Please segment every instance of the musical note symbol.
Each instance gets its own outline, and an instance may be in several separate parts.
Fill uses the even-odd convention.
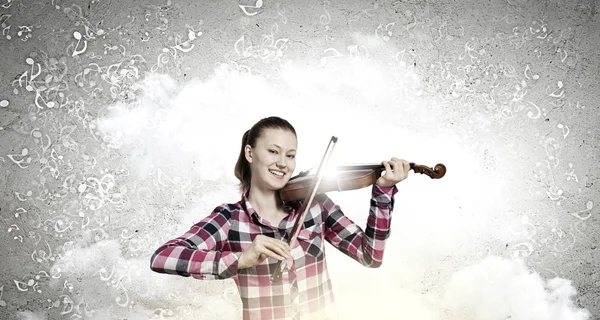
[[[546,90],[546,93],[550,95],[548,96],[555,97],[562,97],[564,93],[563,85],[562,81],[558,81],[557,83],[558,89],[552,92],[553,93],[548,93],[549,86]],[[557,91],[559,91],[561,92],[557,94]]]
[[[564,233],[564,231],[560,228],[552,228],[551,231],[557,235],[559,239],[563,237]]]
[[[543,36],[539,35],[536,37],[540,39],[545,39],[549,34],[548,32],[547,34],[547,28],[544,26],[542,29],[542,30],[544,33],[544,35]],[[552,32],[551,30],[550,34],[551,32]]]
[[[21,193],[17,192],[15,192],[16,197],[17,195],[18,200],[22,201],[22,202],[27,200],[27,198],[23,197]],[[30,190],[26,193],[26,197],[31,197],[32,193],[32,191]]]
[[[392,34],[390,31],[387,31],[387,35],[382,34],[384,33],[384,32],[382,24],[380,23],[377,28],[375,34],[378,39],[381,38],[385,42],[389,41]],[[387,25],[386,28],[387,30]],[[389,24],[388,25],[389,27]]]
[[[94,35],[94,31],[89,27],[86,25],[84,25],[85,33],[84,38],[89,40],[90,39],[95,39]]]
[[[14,163],[18,165],[19,167],[23,169],[27,168],[27,166],[22,166],[21,164],[22,162],[26,162],[28,164],[32,161],[31,157],[27,157],[25,160],[25,158],[28,154],[28,149],[26,148],[24,148],[21,153],[20,155],[15,154],[11,154],[7,155],[10,160]],[[15,157],[16,156],[21,156],[21,158],[20,160],[16,160]]]
[[[2,7],[3,8],[7,9],[11,7],[12,3],[12,0],[7,0],[7,3],[3,4]]]
[[[539,79],[539,75],[535,74],[530,78],[528,75],[528,72],[531,73],[531,70],[528,63],[527,65],[524,72],[526,78],[528,79],[532,79],[536,80]]]
[[[567,176],[566,180],[569,181],[573,179],[574,180],[577,182],[578,182],[577,174],[576,176],[574,173],[573,163],[570,163],[568,164],[569,168],[565,174],[563,175]]]
[[[157,170],[157,177],[158,183],[166,187],[168,187],[170,186],[166,184],[163,182],[163,178],[164,179],[174,185],[176,184],[173,179],[172,179],[159,168]]]
[[[59,298],[62,298],[62,303],[64,304],[63,308],[61,312],[61,315],[65,315],[71,313],[75,307],[75,304],[73,300],[67,295],[60,295]]]
[[[326,25],[326,29],[328,29],[328,26],[327,26],[332,20],[330,15],[327,9],[323,9],[325,10],[325,14],[322,14],[319,19],[319,20],[322,25]]]
[[[110,274],[108,274],[108,270],[104,267],[102,267],[95,273],[92,275],[94,276],[98,274],[100,275],[101,280],[106,282],[110,280],[112,277],[115,270],[114,265],[112,265],[112,268]]]
[[[83,229],[88,226],[90,222],[90,218],[83,213],[84,212],[79,212],[79,215],[82,219],[82,223],[81,228]]]
[[[82,50],[77,50],[77,48],[82,38],[82,35],[77,31],[76,30],[73,34],[74,38],[78,41],[72,54],[72,58],[73,57],[82,53],[86,51],[87,47],[87,40],[84,40],[84,45]]]
[[[43,107],[44,106],[40,105],[39,100],[41,100],[48,108],[52,108],[55,106],[55,102],[51,101],[50,102],[46,102],[40,94],[39,92],[41,91],[37,90],[36,91],[35,104],[39,109],[43,109]]]
[[[17,34],[20,38],[23,34],[25,38],[21,38],[22,41],[26,41],[33,36],[31,34],[32,30],[31,27],[27,26],[19,26],[19,30],[17,33]]]
[[[188,31],[188,40],[191,40],[189,41],[196,39],[196,37],[202,35],[202,32],[197,32],[197,33],[194,31],[190,29]]]
[[[7,40],[11,40],[11,38],[12,38],[10,34],[9,34],[11,26],[10,25],[8,26],[3,28],[3,32],[2,33],[6,38]]]
[[[7,304],[6,303],[3,299],[2,301],[3,290],[3,287],[5,286],[0,286],[0,307],[6,307]]]
[[[333,52],[333,55],[323,57],[320,59],[321,65],[325,65],[327,63],[327,59],[337,57],[342,57],[343,55],[338,52],[335,48],[329,48],[323,51],[326,53],[329,52]]]
[[[593,203],[591,200],[586,203],[586,209],[576,212],[570,214],[577,218],[583,221],[584,221],[590,218],[592,213],[590,212],[585,216],[580,215],[580,213],[591,211],[593,208]]]
[[[244,57],[248,57],[252,56],[252,51],[251,53],[252,48],[252,44],[250,43],[245,49],[245,36],[243,35],[234,43],[234,48],[238,54]]]
[[[539,107],[532,102],[530,101],[526,101],[530,104],[536,109],[537,113],[536,112],[535,116],[532,110],[530,110],[527,112],[527,116],[531,119],[536,119],[540,118],[541,114],[541,111]]]
[[[558,200],[557,205],[561,205],[560,200],[561,199],[566,199],[565,195],[564,197],[563,195],[563,191],[562,189],[558,189],[558,187],[554,185],[552,185],[549,191],[546,191],[547,194],[550,199],[554,201]],[[552,156],[549,158],[553,158]]]
[[[568,126],[560,124],[558,124],[557,127],[561,129],[562,129],[563,133],[563,138],[566,138],[569,134],[570,130],[569,130]]]
[[[279,2],[276,3],[276,8],[279,16],[281,16],[282,23],[287,24],[288,19],[287,18],[284,14],[286,12],[285,8],[282,8],[280,9],[281,6]]]
[[[560,151],[560,145],[556,139],[552,138],[547,138],[544,144],[544,149],[545,147],[546,154],[550,160],[555,160],[555,164],[554,167],[555,169],[560,160],[552,154],[558,154]]]
[[[15,218],[18,218],[20,214],[28,213],[27,212],[24,208],[20,207],[17,210],[16,214],[15,212]]]
[[[527,82],[524,80],[522,80],[520,86],[519,84],[515,85],[515,89],[517,90],[518,93],[521,89],[523,89],[527,86]],[[518,96],[515,92],[515,99],[519,101],[523,98],[526,93],[525,91],[523,94],[519,95]]]
[[[35,61],[31,58],[27,58],[26,61],[27,64],[31,66],[31,78],[30,76],[29,82],[31,82],[37,78],[41,73],[41,65],[38,63],[37,62],[38,69],[37,73],[34,73],[34,67]]]
[[[387,41],[393,36],[393,34],[391,30],[395,25],[395,24],[393,21],[392,23],[388,23],[385,28],[385,29],[387,32],[387,36],[384,36],[384,40]]]
[[[259,12],[257,11],[253,12],[249,12],[245,9],[247,8],[251,8],[258,9],[262,7],[263,3],[263,1],[261,0],[257,0],[256,4],[254,6],[250,6],[238,5],[247,16],[253,16],[257,14]]]
[[[125,298],[123,299],[119,296],[115,298],[115,302],[120,306],[123,307],[127,307],[129,304],[129,300],[130,300],[126,289],[123,285],[123,281],[119,281],[116,287],[122,289],[123,291],[122,296],[124,293]]]
[[[402,67],[406,66],[406,63],[403,61],[406,49],[402,49],[404,50],[397,52],[397,53],[395,57],[396,61],[398,61],[400,66],[402,66]],[[400,53],[402,56],[399,58]]]
[[[12,224],[8,229],[8,233],[10,233],[14,230],[20,230],[20,229],[16,224]],[[16,235],[12,238],[16,240],[19,239],[21,243],[22,241],[23,243],[23,239],[21,235]]]
[[[538,29],[533,29],[533,27],[530,27],[529,29],[532,34],[538,33],[540,31],[539,27]],[[534,20],[532,23],[534,25],[538,24],[538,22]]]
[[[564,53],[564,57],[561,58],[561,62],[564,62],[568,55],[567,51],[563,49],[559,48],[557,50],[558,53]]]
[[[521,248],[518,249],[513,252],[513,256],[516,258],[521,257],[526,257],[532,254],[533,252],[533,246],[532,244],[527,242],[525,242],[517,244],[513,247],[526,247],[526,250],[525,250]]]

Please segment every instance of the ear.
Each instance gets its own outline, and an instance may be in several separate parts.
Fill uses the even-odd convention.
[[[250,145],[246,145],[244,151],[245,149],[245,157],[248,162],[248,163],[252,163],[252,149]]]

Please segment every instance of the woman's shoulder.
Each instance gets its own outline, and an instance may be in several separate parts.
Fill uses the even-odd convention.
[[[239,212],[243,210],[242,206],[241,201],[237,201],[239,202],[231,203],[223,203],[214,208],[212,212],[212,215],[222,215],[228,217],[228,218],[239,213]]]

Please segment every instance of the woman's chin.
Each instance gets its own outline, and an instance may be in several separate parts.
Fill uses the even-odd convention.
[[[285,179],[278,181],[274,181],[269,184],[272,190],[277,191],[278,191],[285,187],[285,186],[289,180],[290,179]]]

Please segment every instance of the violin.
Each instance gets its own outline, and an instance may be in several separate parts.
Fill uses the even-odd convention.
[[[352,165],[336,166],[334,175],[324,176],[317,190],[316,194],[320,194],[332,191],[345,191],[363,188],[374,184],[386,169],[382,164],[362,164],[360,165]],[[304,171],[293,177],[289,181],[283,188],[279,190],[279,196],[284,201],[293,201],[305,199],[314,181],[314,175],[308,175],[309,171]],[[433,168],[416,164],[411,162],[410,169],[416,173],[428,175],[432,179],[440,179],[446,174],[446,168],[443,164],[439,163]]]
[[[352,190],[366,187],[375,183],[381,175],[385,168],[382,164],[370,165],[356,165],[338,166],[335,176],[323,176],[322,169],[329,158],[338,138],[333,135],[315,175],[308,175],[308,171],[291,178],[289,182],[279,191],[280,198],[285,201],[291,201],[304,199],[300,211],[301,213],[297,216],[289,238],[287,242],[291,248],[295,242],[306,215],[316,194],[324,193],[335,190],[340,191]],[[443,177],[446,172],[446,167],[442,164],[438,164],[433,168],[410,163],[410,169],[417,173],[428,175],[431,179],[438,179]],[[280,281],[285,267],[285,260],[277,262],[274,272],[271,277],[271,282]]]

